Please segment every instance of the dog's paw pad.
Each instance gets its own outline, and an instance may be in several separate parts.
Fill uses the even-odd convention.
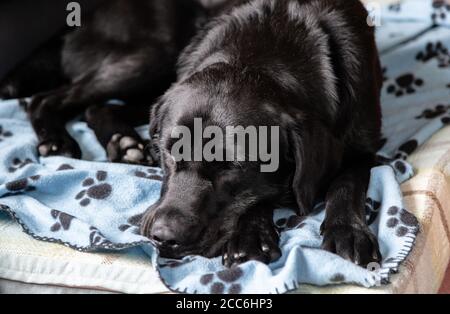
[[[143,161],[145,157],[143,151],[139,149],[134,149],[134,148],[132,149],[128,149],[125,156],[124,155],[124,160],[126,160],[132,162],[139,162]]]
[[[149,154],[145,153],[145,144],[130,136],[123,136],[120,134],[114,134],[111,139],[107,146],[107,150],[110,161],[115,162],[122,162],[135,164],[152,163],[152,159]]]
[[[49,156],[53,153],[57,152],[59,148],[58,149],[58,145],[54,144],[41,144],[38,149],[41,156]]]
[[[122,150],[126,150],[137,146],[138,144],[138,143],[134,138],[127,136],[125,136],[121,138],[119,142],[120,147]]]
[[[44,157],[55,156],[62,156],[70,158],[81,158],[81,151],[78,145],[74,140],[68,139],[61,139],[59,140],[50,140],[42,142],[38,145],[37,149],[40,155]]]

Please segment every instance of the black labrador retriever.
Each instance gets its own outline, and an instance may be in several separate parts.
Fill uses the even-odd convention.
[[[161,198],[143,217],[140,231],[156,243],[164,256],[177,258],[190,254],[199,254],[209,257],[222,255],[224,264],[230,266],[250,260],[257,260],[268,263],[279,258],[279,236],[272,220],[274,208],[295,207],[302,216],[311,213],[315,200],[326,199],[326,219],[322,226],[323,248],[363,266],[381,259],[377,241],[366,224],[364,207],[371,166],[375,165],[375,154],[380,145],[381,112],[380,108],[381,70],[373,30],[367,23],[368,13],[358,0],[230,0],[212,11],[214,15],[191,41],[197,23],[204,15],[197,6],[182,0],[139,1],[115,0],[97,12],[85,27],[68,35],[63,52],[63,67],[71,82],[65,87],[35,97],[27,109],[39,139],[39,152],[43,155],[63,154],[79,158],[79,148],[63,128],[66,121],[83,112],[113,161],[149,164],[158,159],[165,173]],[[193,130],[196,118],[202,120],[202,128],[213,127],[225,130],[227,126],[279,126],[279,168],[273,172],[261,172],[261,160],[255,162],[180,160],[173,155],[174,140],[173,131],[180,126]],[[145,116],[145,99],[156,97],[169,87],[174,75],[176,57],[189,40],[178,61],[177,80],[152,108],[150,126],[154,150],[146,151],[146,144],[132,128]],[[102,106],[102,101],[111,98],[125,99],[127,106]]]
[[[323,248],[362,265],[381,260],[377,242],[367,226],[364,213],[365,195],[375,154],[380,145],[380,92],[382,79],[373,29],[367,23],[368,13],[358,0],[237,0],[228,2],[218,15],[208,23],[181,55],[178,66],[178,80],[151,110],[151,131],[160,150],[161,162],[165,175],[161,199],[146,214],[142,223],[142,232],[156,241],[165,255],[178,257],[198,253],[208,256],[223,254],[223,262],[228,266],[251,260],[270,262],[279,258],[278,236],[272,220],[273,210],[280,207],[295,207],[302,216],[310,213],[316,200],[325,198],[327,215],[322,227]],[[223,129],[230,125],[251,126],[280,126],[280,168],[275,172],[261,172],[258,162],[212,162],[179,160],[173,156],[173,130],[181,125],[193,130],[195,118],[201,118],[204,126],[217,126]]]

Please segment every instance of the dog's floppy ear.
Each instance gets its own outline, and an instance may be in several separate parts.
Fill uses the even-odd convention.
[[[160,161],[161,156],[160,153],[160,138],[161,126],[164,112],[163,108],[165,102],[162,96],[153,106],[151,110],[150,117],[149,134],[150,132],[150,153],[154,161]]]
[[[317,123],[313,123],[303,128],[293,126],[290,128],[289,139],[290,151],[295,163],[295,170],[292,182],[292,190],[301,215],[313,211],[314,204],[322,195],[319,193],[326,193],[322,189],[321,182],[331,181],[334,177],[341,166],[341,161],[344,154],[344,147],[342,142],[338,140],[330,130],[322,125]]]
[[[161,119],[160,115],[160,111],[162,104],[162,99],[161,99],[155,104],[154,104],[151,110],[150,117],[150,123],[149,130],[150,136],[152,139],[159,134],[160,130],[160,119]]]
[[[298,131],[292,129],[289,134],[289,140],[291,159],[293,157],[295,165],[295,169],[292,181],[292,191],[299,210],[299,215],[305,215],[312,210],[313,205],[316,198],[318,178],[315,176],[314,161],[310,159],[311,154],[306,149],[314,149],[307,146],[307,140],[300,135]]]

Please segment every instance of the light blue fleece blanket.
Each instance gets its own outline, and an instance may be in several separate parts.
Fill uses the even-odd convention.
[[[419,146],[444,125],[450,122],[450,54],[450,8],[439,4],[443,1],[415,0],[410,0],[398,5],[383,8],[381,25],[377,34],[385,71],[385,85],[383,91],[384,133],[386,144],[380,153],[387,165],[373,169],[366,206],[368,221],[380,244],[383,261],[381,265],[371,265],[370,269],[363,269],[337,256],[321,250],[320,225],[324,218],[323,204],[318,204],[314,213],[308,217],[298,217],[292,210],[282,209],[276,211],[274,220],[281,232],[282,258],[269,266],[255,262],[249,262],[236,268],[224,269],[219,258],[211,259],[195,256],[189,256],[180,261],[160,258],[147,239],[138,234],[139,217],[160,197],[161,170],[137,166],[105,163],[106,156],[91,130],[82,122],[72,122],[67,128],[81,145],[83,152],[83,161],[59,157],[39,158],[36,151],[36,138],[18,100],[0,102],[0,209],[9,213],[29,235],[39,240],[60,243],[81,251],[118,250],[139,245],[152,259],[163,281],[171,290],[189,293],[284,293],[295,289],[302,283],[320,285],[351,283],[371,287],[388,282],[390,274],[396,271],[412,249],[419,228],[416,218],[403,207],[400,184],[413,175],[413,170],[404,160]],[[145,126],[141,131],[146,134]]]

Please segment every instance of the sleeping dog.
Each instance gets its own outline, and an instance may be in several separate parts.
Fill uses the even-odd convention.
[[[205,15],[202,9],[189,0],[109,0],[79,29],[66,36],[61,63],[69,84],[33,98],[27,110],[39,140],[38,150],[42,156],[57,155],[80,157],[80,149],[64,128],[66,122],[82,112],[106,150],[111,161],[148,164],[159,162],[165,174],[160,200],[145,213],[141,222],[141,232],[158,246],[163,256],[176,258],[191,254],[199,254],[209,257],[222,256],[225,265],[230,266],[252,260],[270,263],[280,257],[279,236],[272,219],[274,208],[285,207],[296,208],[301,216],[311,213],[315,201],[322,199],[326,201],[326,219],[322,226],[323,248],[361,265],[381,260],[378,243],[366,224],[364,208],[366,191],[375,154],[380,145],[381,116],[379,98],[382,79],[373,30],[367,23],[367,12],[358,0],[230,0],[210,11],[213,16],[194,36],[195,28]],[[228,126],[279,126],[279,168],[274,172],[261,172],[261,161],[190,161],[173,156],[174,130],[182,126],[192,131],[196,119],[201,119],[204,128],[215,127],[223,130]],[[152,140],[149,145],[135,132],[133,126],[140,124],[147,110],[146,101],[165,93],[151,108],[150,129]],[[102,102],[113,97],[124,100],[125,106],[104,106]],[[181,50],[177,68],[174,62]]]
[[[163,254],[170,257],[179,257],[189,254],[222,255],[224,264],[229,267],[252,259],[268,263],[280,258],[279,237],[272,220],[274,208],[295,207],[302,216],[311,213],[315,200],[326,199],[326,219],[322,226],[323,248],[361,265],[380,260],[378,245],[365,220],[365,195],[375,154],[380,145],[380,105],[381,71],[372,28],[367,23],[367,12],[358,0],[236,0],[229,2],[197,35],[179,58],[177,81],[151,110],[151,132],[158,147],[165,175],[161,198],[145,215],[142,222],[142,233],[157,242]],[[192,130],[195,118],[201,118],[204,126],[214,126],[224,129],[229,125],[252,126],[279,126],[280,168],[275,172],[260,172],[259,162],[212,162],[180,160],[173,155],[173,130],[180,125]]]

